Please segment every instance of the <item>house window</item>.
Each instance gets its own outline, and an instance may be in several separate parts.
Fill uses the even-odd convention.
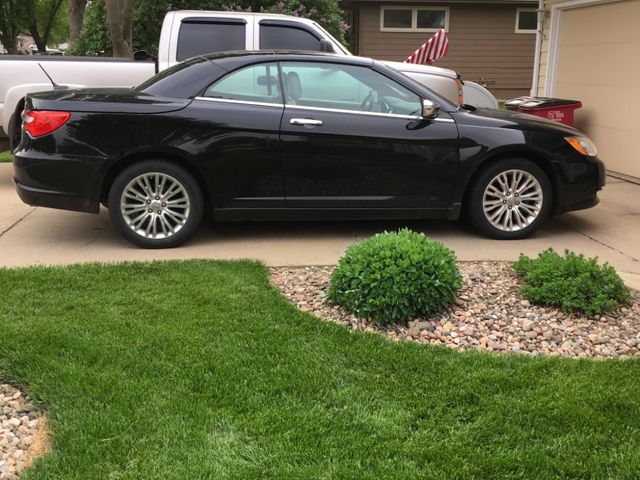
[[[383,29],[412,29],[412,17],[413,13],[411,9],[403,9],[389,8],[387,9],[383,9]]]
[[[537,19],[538,13],[536,9],[517,9],[516,20],[516,26],[515,33],[536,33],[537,29],[538,17]]]
[[[380,29],[384,32],[434,32],[442,28],[448,31],[449,15],[449,7],[417,7],[381,6]]]
[[[443,9],[418,9],[416,15],[416,26],[418,30],[437,30],[446,27],[447,11]]]

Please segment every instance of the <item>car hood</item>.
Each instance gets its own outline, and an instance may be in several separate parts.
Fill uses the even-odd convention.
[[[559,134],[570,135],[579,135],[583,133],[578,130],[558,122],[523,113],[490,109],[479,109],[473,111],[461,110],[451,113],[457,124],[483,127],[510,128],[536,131],[555,132]]]
[[[27,108],[42,110],[61,110],[75,112],[115,113],[164,113],[179,110],[185,107],[190,103],[191,99],[159,97],[135,91],[129,88],[95,88],[91,89],[59,89],[27,95]]]
[[[380,62],[390,67],[402,72],[411,72],[428,74],[448,77],[454,80],[460,77],[458,73],[452,70],[434,66],[421,64],[415,64],[391,61],[385,61]]]

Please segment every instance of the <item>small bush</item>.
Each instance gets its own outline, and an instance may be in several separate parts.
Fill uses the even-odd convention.
[[[454,253],[439,243],[428,239],[424,234],[420,234],[407,229],[403,229],[397,232],[386,232],[350,246],[339,262],[331,277],[331,284],[327,294],[328,299],[360,316],[371,318],[377,323],[384,324],[409,320],[421,314],[426,314],[438,310],[454,301],[463,280],[458,270]]]
[[[606,263],[600,267],[597,262],[597,258],[587,258],[566,250],[564,258],[552,249],[548,249],[538,255],[538,259],[533,259],[521,254],[519,259],[513,266],[515,270],[523,276],[525,282],[520,291],[525,298],[534,303],[558,306],[567,311],[578,311],[588,315],[597,315],[612,309],[631,298],[629,291],[613,267]]]

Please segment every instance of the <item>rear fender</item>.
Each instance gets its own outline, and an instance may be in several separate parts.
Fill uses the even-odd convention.
[[[2,126],[5,132],[7,132],[11,116],[16,113],[16,109],[19,103],[27,94],[45,91],[52,91],[54,86],[49,82],[44,83],[39,83],[21,84],[8,89],[5,98],[4,107],[2,111]],[[83,85],[75,84],[63,84],[59,86],[66,88],[83,88]]]

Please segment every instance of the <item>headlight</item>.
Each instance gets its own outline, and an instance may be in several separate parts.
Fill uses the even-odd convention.
[[[595,145],[587,136],[582,135],[578,136],[563,137],[574,149],[580,153],[585,156],[589,156],[593,157],[597,156],[597,149]]]

